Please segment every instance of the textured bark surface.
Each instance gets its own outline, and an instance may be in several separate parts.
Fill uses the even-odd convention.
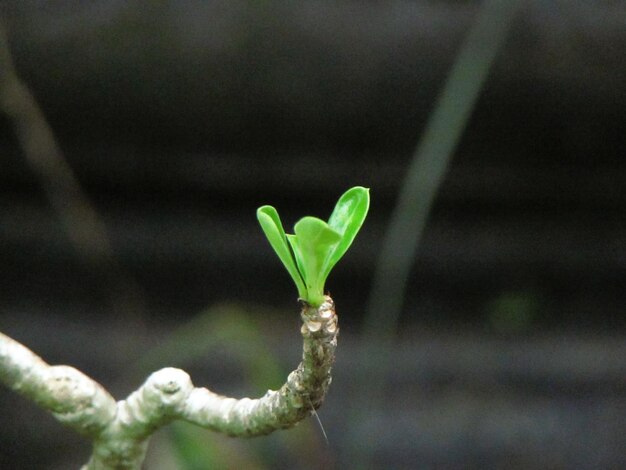
[[[331,368],[334,361],[338,330],[333,300],[327,296],[319,309],[303,303],[302,312],[303,357],[297,369],[290,373],[285,384],[277,391],[268,391],[263,397],[256,399],[236,399],[218,395],[205,388],[194,388],[188,373],[176,368],[164,368],[150,375],[146,382],[126,399],[116,402],[101,385],[72,367],[49,365],[23,345],[0,333],[0,381],[52,413],[58,420],[93,440],[93,454],[83,470],[135,470],[140,468],[144,459],[151,434],[160,427],[180,418],[212,430],[239,437],[251,437],[294,426],[322,404],[331,381]]]
[[[206,389],[197,388],[192,393],[183,412],[183,417],[191,422],[235,436],[253,436],[267,434],[277,429],[292,427],[321,405],[331,381],[331,367],[334,361],[338,330],[334,302],[327,296],[325,302],[317,309],[303,304],[302,314],[303,324],[301,330],[303,338],[303,353],[302,360],[297,369],[291,372],[285,384],[277,391],[269,390],[262,398],[237,400],[217,395]]]

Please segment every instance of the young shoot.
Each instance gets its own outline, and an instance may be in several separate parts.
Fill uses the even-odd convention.
[[[305,216],[294,225],[294,234],[286,234],[277,211],[274,207],[267,205],[260,207],[257,211],[257,217],[264,232],[274,250],[284,265],[297,287],[299,298],[314,307],[319,307],[324,300],[324,284],[330,272],[337,262],[347,251],[365,220],[369,207],[369,189],[361,187],[353,187],[341,196],[327,222],[315,217]]]

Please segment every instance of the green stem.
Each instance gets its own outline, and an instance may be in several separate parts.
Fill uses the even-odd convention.
[[[462,45],[411,161],[379,253],[365,316],[363,335],[368,349],[367,358],[376,358],[378,362],[387,365],[391,362],[390,352],[400,316],[410,271],[414,261],[435,196],[442,182],[454,151],[463,132],[498,51],[504,42],[510,24],[521,0],[484,0],[476,18]],[[385,379],[382,372],[373,376],[371,371],[362,370],[360,375],[361,387],[368,385],[369,394],[354,402],[354,411],[351,420],[353,428],[360,420],[360,412],[368,409],[363,400],[371,404],[381,396]],[[357,467],[366,467],[372,447],[362,446],[351,449],[349,460]],[[386,367],[376,367],[376,371],[384,371]]]

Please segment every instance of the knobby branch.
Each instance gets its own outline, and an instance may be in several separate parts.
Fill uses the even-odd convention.
[[[279,390],[269,390],[263,397],[237,399],[218,395],[205,388],[194,387],[189,375],[181,369],[165,368],[151,374],[144,384],[126,398],[117,402],[103,386],[75,368],[65,365],[50,365],[22,344],[0,333],[0,381],[12,389],[50,412],[62,423],[89,438],[93,444],[93,454],[83,470],[139,470],[144,460],[150,436],[160,427],[176,420],[184,420],[208,429],[239,437],[252,437],[291,427],[309,415],[322,404],[331,381],[331,368],[334,361],[338,332],[337,317],[332,299],[326,296],[318,309],[304,303],[301,309],[303,346],[302,361]]]

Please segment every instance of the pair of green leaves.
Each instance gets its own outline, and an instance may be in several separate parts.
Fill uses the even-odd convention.
[[[300,298],[316,308],[324,301],[324,284],[331,270],[348,249],[362,225],[369,209],[369,190],[362,187],[353,187],[343,194],[338,201],[328,221],[309,216],[303,218],[294,225],[294,234],[286,234],[277,211],[274,207],[266,205],[257,209],[257,218],[268,240],[296,284]]]

